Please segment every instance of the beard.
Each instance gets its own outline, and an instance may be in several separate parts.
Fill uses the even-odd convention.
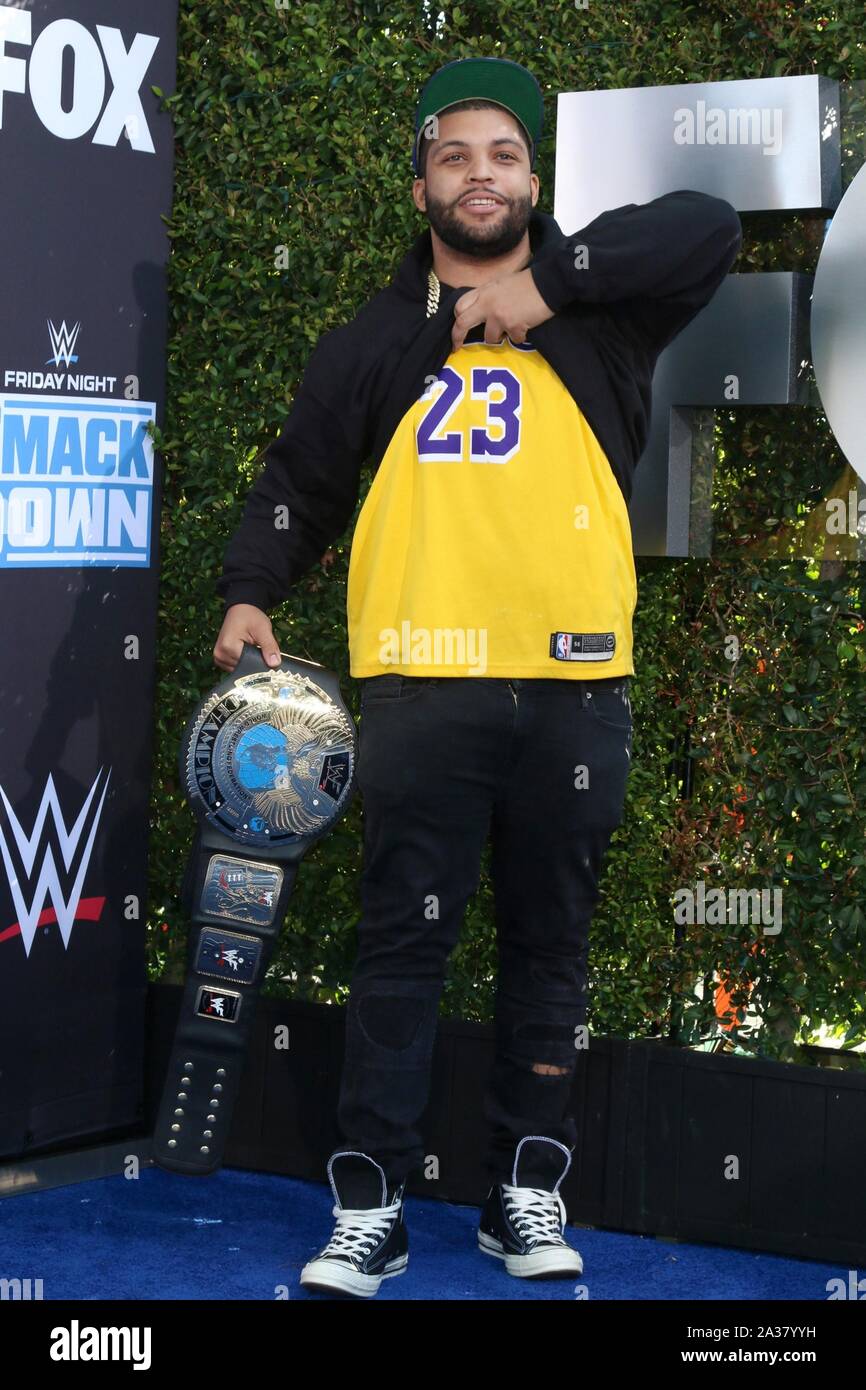
[[[531,195],[513,199],[505,199],[505,214],[498,217],[495,222],[483,223],[473,226],[463,222],[455,204],[449,204],[428,194],[426,200],[426,214],[431,227],[445,244],[452,250],[481,260],[494,259],[510,252],[520,243],[526,233],[532,210]]]

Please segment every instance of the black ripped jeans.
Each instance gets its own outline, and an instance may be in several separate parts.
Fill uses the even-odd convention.
[[[364,854],[357,956],[347,1012],[345,1056],[337,1118],[343,1149],[359,1150],[377,1159],[393,1184],[423,1164],[425,1149],[419,1123],[427,1104],[438,1008],[448,958],[456,943],[468,899],[478,886],[482,849],[490,833],[498,956],[495,1020],[496,1053],[484,1097],[484,1115],[491,1129],[487,1163],[490,1182],[510,1182],[516,1144],[525,1135],[551,1136],[572,1150],[576,1140],[575,1120],[566,1111],[577,1053],[579,1027],[585,1023],[588,931],[603,856],[622,815],[631,751],[632,720],[628,676],[593,679],[425,678],[386,673],[363,682],[357,775],[364,811]],[[556,1068],[556,1072],[535,1072],[536,1063]]]

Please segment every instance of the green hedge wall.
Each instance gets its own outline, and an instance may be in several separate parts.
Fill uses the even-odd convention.
[[[864,162],[863,4],[591,2],[586,6],[518,0],[451,7],[338,0],[320,4],[180,0],[178,90],[163,97],[176,125],[176,174],[171,239],[167,413],[156,440],[165,468],[148,929],[149,968],[153,978],[182,979],[187,928],[178,893],[195,823],[177,785],[178,740],[192,706],[220,677],[210,657],[222,616],[213,581],[266,445],[279,432],[311,349],[324,330],[348,320],[386,281],[424,222],[412,205],[410,156],[415,100],[428,74],[445,61],[473,54],[510,57],[532,68],[546,93],[545,133],[539,150],[540,207],[552,212],[556,92],[816,72],[843,80],[846,182]],[[721,1044],[784,1059],[807,1059],[803,1046],[823,1036],[850,1048],[864,1042],[866,918],[864,914],[864,571],[846,538],[827,537],[825,500],[855,483],[819,408],[802,407],[716,412],[713,560],[638,559],[634,694],[635,740],[625,817],[608,854],[591,947],[591,1028],[624,1037],[665,1036],[687,1046],[718,1046],[712,983],[716,971],[732,981],[734,1006],[751,1005]],[[355,950],[361,841],[358,800],[348,816],[305,860],[265,991],[338,1004],[346,1000]],[[344,597],[351,529],[272,617],[283,650],[333,666],[357,715],[357,684],[348,677]],[[487,863],[446,982],[442,1013],[489,1022],[495,978],[492,900]],[[776,937],[751,926],[675,925],[672,894],[699,881],[723,888],[783,888],[784,926]],[[821,219],[748,215],[737,270],[814,269],[824,231]]]

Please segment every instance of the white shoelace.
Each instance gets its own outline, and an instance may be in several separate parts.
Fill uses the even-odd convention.
[[[542,1239],[560,1244],[566,1244],[562,1236],[566,1215],[563,1199],[558,1192],[503,1184],[503,1191],[508,1217],[523,1238],[536,1241]]]
[[[331,1253],[353,1257],[363,1257],[386,1232],[399,1210],[401,1204],[399,1200],[390,1206],[366,1209],[353,1209],[334,1206],[331,1211],[337,1222],[337,1228],[321,1255]]]

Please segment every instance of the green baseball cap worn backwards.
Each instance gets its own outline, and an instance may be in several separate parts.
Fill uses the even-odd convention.
[[[464,100],[479,99],[490,100],[507,109],[524,127],[530,143],[531,168],[535,162],[537,143],[543,124],[543,96],[537,80],[526,68],[511,60],[491,58],[470,58],[449,62],[433,74],[422,89],[416,111],[413,168],[417,176],[419,169],[419,151],[425,125],[431,116],[439,115],[449,107]]]

